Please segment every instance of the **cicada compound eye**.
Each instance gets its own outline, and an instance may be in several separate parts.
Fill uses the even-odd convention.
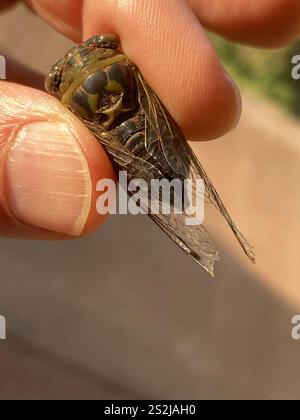
[[[62,78],[62,65],[55,65],[51,70],[48,77],[47,78],[45,83],[45,87],[48,93],[52,94],[56,94],[59,92]]]

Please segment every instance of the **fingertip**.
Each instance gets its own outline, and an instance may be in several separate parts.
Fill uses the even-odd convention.
[[[208,140],[219,136],[234,128],[238,121],[241,110],[241,104],[239,92],[226,73],[209,39],[189,6],[184,2],[177,0],[169,2],[141,0],[137,2],[130,0],[125,0],[118,2],[111,0],[105,0],[98,2],[87,0],[84,4],[84,22],[83,26],[84,38],[88,38],[98,33],[105,32],[115,32],[121,40],[124,53],[138,66],[148,83],[155,91],[184,132],[187,137],[200,140]]]
[[[233,130],[239,122],[242,110],[242,101],[240,92],[236,84],[221,64],[214,51],[210,49],[204,61],[202,55],[197,66],[190,66],[191,71],[189,79],[183,82],[182,91],[184,93],[181,98],[177,98],[170,106],[172,114],[189,140],[198,141],[205,141],[217,138]]]
[[[31,5],[47,20],[55,27],[79,42],[82,38],[86,39],[101,33],[113,32],[120,36],[123,51],[135,62],[150,85],[156,92],[185,133],[188,138],[203,140],[215,138],[234,128],[239,118],[241,108],[239,94],[234,83],[230,82],[212,46],[194,13],[185,1],[177,0],[168,1],[154,0],[135,0],[104,0],[100,2],[92,0],[67,0],[60,2],[30,0]]]
[[[44,19],[53,28],[76,42],[82,42],[82,8],[83,0],[65,0],[61,1],[45,0],[24,0],[27,5]]]

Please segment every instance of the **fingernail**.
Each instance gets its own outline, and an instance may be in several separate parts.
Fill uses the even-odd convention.
[[[83,231],[90,211],[92,188],[90,174],[86,159],[80,146],[68,125],[64,123],[36,122],[25,126],[19,131],[9,152],[6,165],[6,173],[8,201],[12,212],[19,221],[29,225],[56,232],[75,236],[79,236]]]

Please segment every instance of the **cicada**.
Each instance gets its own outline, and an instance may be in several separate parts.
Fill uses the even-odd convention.
[[[54,95],[88,127],[105,149],[117,169],[127,172],[129,179],[144,179],[149,185],[153,179],[181,180],[192,179],[203,179],[205,186],[205,201],[215,207],[225,219],[248,257],[253,261],[255,260],[253,249],[235,225],[207,174],[190,147],[178,126],[156,94],[150,87],[135,64],[126,56],[119,51],[119,39],[113,35],[108,34],[95,37],[73,48],[52,68],[46,81],[46,90]],[[203,224],[187,226],[185,212],[152,212],[153,204],[144,191],[140,189],[141,203],[150,210],[148,214],[165,233],[180,247],[209,273],[213,276],[215,262],[219,259],[219,255]],[[172,197],[174,205],[176,197]]]

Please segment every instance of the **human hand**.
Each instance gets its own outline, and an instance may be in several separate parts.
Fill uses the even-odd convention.
[[[96,34],[110,32],[120,36],[123,51],[139,66],[144,76],[163,101],[188,138],[204,140],[215,138],[233,129],[238,122],[241,110],[240,95],[235,85],[226,73],[204,31],[203,26],[236,41],[245,42],[260,46],[274,46],[287,44],[299,35],[300,3],[292,0],[170,0],[27,0],[28,4],[52,26],[76,42],[80,42]],[[104,222],[104,218],[96,213],[96,185],[99,179],[114,177],[112,167],[103,149],[85,127],[57,101],[45,93],[31,88],[1,81],[0,88],[0,235],[28,238],[53,239],[77,237],[93,231]],[[0,8],[12,2],[2,2]]]

